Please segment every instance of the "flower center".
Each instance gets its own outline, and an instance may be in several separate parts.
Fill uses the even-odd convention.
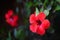
[[[36,21],[38,26],[39,25],[41,24],[41,21],[39,20]]]
[[[10,21],[13,21],[13,17],[11,15],[10,17]]]

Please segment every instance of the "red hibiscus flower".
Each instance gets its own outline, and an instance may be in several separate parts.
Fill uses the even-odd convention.
[[[5,14],[6,22],[12,26],[12,27],[17,26],[18,16],[17,15],[13,15],[13,11],[11,10],[10,10]]]
[[[30,20],[29,18],[30,24],[30,30],[35,33],[42,35],[46,34],[45,33],[45,29],[48,29],[50,25],[50,23],[48,19],[44,19],[46,18],[46,14],[45,16],[44,12],[40,12],[36,17],[36,14],[35,13],[30,15]]]

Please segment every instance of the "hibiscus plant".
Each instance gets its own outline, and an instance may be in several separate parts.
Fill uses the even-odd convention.
[[[59,35],[59,30],[58,32],[57,26],[58,28],[60,27],[56,25],[59,24],[59,18],[56,17],[60,17],[60,0],[14,0],[14,2],[12,2],[11,6],[13,4],[14,7],[10,8],[8,6],[7,10],[8,9],[4,14],[3,17],[5,18],[1,20],[5,20],[4,21],[2,24],[0,34],[0,38],[1,36],[0,40],[54,40],[52,39],[56,40],[55,39],[56,37],[58,39],[56,39],[57,40],[60,39],[60,38],[58,38],[57,37],[59,36],[55,36],[55,35]],[[58,20],[58,24],[57,21],[56,20]]]

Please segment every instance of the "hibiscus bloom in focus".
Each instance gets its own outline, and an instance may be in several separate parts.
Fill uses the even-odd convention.
[[[30,20],[29,18],[30,26],[30,31],[31,31],[38,34],[43,35],[45,34],[45,29],[48,29],[50,25],[50,23],[48,19],[44,19],[46,18],[46,14],[45,16],[44,12],[40,12],[36,17],[36,13],[30,15]]]
[[[17,26],[18,16],[17,15],[13,15],[13,11],[11,10],[10,10],[5,14],[6,22],[12,26],[12,27]]]

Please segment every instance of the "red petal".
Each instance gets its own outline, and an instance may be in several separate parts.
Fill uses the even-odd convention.
[[[38,34],[42,35],[41,36],[45,34],[45,31],[41,25],[39,28],[38,26],[37,33]]]
[[[16,14],[14,17],[13,15],[13,20],[16,21],[18,20],[18,16]]]
[[[17,22],[16,21],[15,22],[13,18],[12,20],[10,20],[11,27],[12,26],[17,26]]]
[[[17,23],[15,22],[11,22],[10,26],[11,25],[13,27],[17,26]]]
[[[11,17],[7,14],[5,14],[5,18],[8,19]]]
[[[34,34],[37,30],[38,26],[34,24],[30,25],[30,31],[34,32]]]
[[[9,10],[8,13],[9,16],[12,16],[13,12],[13,10]]]
[[[42,22],[42,27],[43,25],[44,29],[48,29],[50,25],[49,19],[48,21],[47,19]]]
[[[33,14],[31,15],[30,16],[30,20],[29,18],[30,23],[34,23],[36,20],[36,18],[34,14]]]
[[[42,12],[41,11],[38,15],[39,20],[42,21],[45,19],[46,15]]]
[[[5,18],[7,19],[11,17],[9,16],[12,16],[13,12],[14,11],[10,10],[5,14]]]

